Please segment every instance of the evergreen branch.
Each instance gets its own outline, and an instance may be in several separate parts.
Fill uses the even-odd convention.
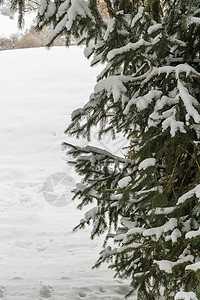
[[[66,142],[65,142],[61,144],[63,145],[64,149],[68,148],[72,148],[80,153],[88,153],[99,154],[104,156],[104,158],[107,157],[112,158],[112,160],[115,160],[123,163],[127,163],[133,165],[133,161],[132,161],[129,159],[124,158],[114,155],[106,150],[101,149],[101,148],[90,146],[82,147],[73,145]]]
[[[193,0],[193,1],[190,6],[190,7],[186,16],[186,20],[185,21],[184,26],[186,26],[187,20],[193,6],[196,1],[197,0]]]
[[[190,153],[190,152],[183,148],[183,150],[191,156],[195,161],[199,170],[200,170],[200,165],[199,165],[198,161],[195,156]]]
[[[116,13],[114,9],[112,7],[111,1],[109,0],[104,0],[104,1],[106,4],[108,13],[110,17],[111,18],[116,17]]]
[[[177,281],[182,280],[189,275],[191,275],[189,274],[195,271],[190,270],[186,270],[186,275],[185,273],[182,277],[178,278],[170,278],[170,280],[172,280]]]

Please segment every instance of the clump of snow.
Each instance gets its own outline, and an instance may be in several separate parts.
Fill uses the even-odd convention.
[[[107,24],[107,28],[105,33],[104,36],[104,37],[105,42],[108,38],[108,37],[110,34],[114,29],[115,22],[115,18],[113,18],[111,19],[105,20],[106,24]]]
[[[200,227],[199,229],[195,231],[191,231],[187,233],[186,233],[185,237],[187,238],[185,239],[190,239],[195,237],[200,236]]]
[[[42,15],[44,14],[47,7],[47,3],[48,5],[47,0],[41,0],[40,3],[38,10],[38,12],[41,16]]]
[[[187,265],[185,269],[187,270],[191,270],[197,272],[195,271],[200,270],[200,262],[195,263],[190,265]]]
[[[141,190],[137,192],[136,191],[136,195],[139,195],[147,193],[159,191],[157,192],[161,194],[163,191],[163,187],[161,186],[156,186],[152,188],[147,190]]]
[[[67,12],[67,8],[68,8],[70,4],[70,0],[65,0],[59,7],[57,11],[56,18],[58,20]],[[43,12],[40,12],[40,11],[39,12],[42,16]],[[42,0],[41,3],[44,1],[45,1],[47,0]]]
[[[192,197],[195,196],[200,199],[200,184],[198,185],[194,188],[183,195],[179,198],[177,204],[179,204],[184,203],[187,199]]]
[[[122,241],[124,239],[125,235],[126,234],[118,234],[118,235],[114,237],[114,241]]]
[[[150,45],[150,43],[146,41],[142,38],[137,42],[133,43],[130,42],[125,46],[112,50],[110,52],[109,51],[107,57],[109,62],[111,60],[117,55],[120,55],[127,52],[131,50],[136,50],[140,48],[142,46],[146,46]]]
[[[129,220],[123,217],[122,219],[121,217],[121,221],[122,225],[129,229],[135,227],[136,226],[136,222],[132,222]]]
[[[173,138],[178,130],[182,133],[186,133],[186,131],[184,127],[184,123],[180,121],[177,121],[175,117],[176,112],[175,112],[174,108],[172,114],[172,115],[164,120],[162,123],[162,127],[164,131],[165,130],[170,127],[170,133]]]
[[[113,194],[110,196],[110,200],[113,201],[117,201],[122,199],[122,194]]]
[[[147,34],[151,34],[150,35],[158,30],[162,28],[162,24],[155,24],[149,27],[147,32],[149,33]]]
[[[159,267],[160,270],[165,271],[165,272],[170,274],[171,272],[172,274],[172,269],[175,264],[175,263],[172,262],[167,260],[162,260],[160,261],[154,260],[154,264],[155,262]]]
[[[78,0],[71,0],[71,6],[68,11],[67,18],[66,26],[67,30],[70,30],[75,19],[76,19],[77,15],[81,16],[82,18],[86,18],[88,15],[91,19],[93,18],[90,11],[88,7],[88,3],[86,1]]]
[[[200,24],[200,18],[198,17],[194,17],[193,15],[190,19],[190,22],[193,23]]]
[[[174,137],[177,132],[186,133],[185,123],[187,126],[191,117],[195,123],[193,127],[196,131],[198,136],[198,126],[200,122],[200,115],[196,108],[199,104],[197,100],[190,94],[185,84],[181,78],[181,74],[186,74],[188,77],[190,74],[199,76],[199,73],[196,72],[194,68],[186,64],[180,64],[175,67],[169,66],[160,67],[158,68],[154,67],[150,73],[143,82],[150,82],[151,79],[158,75],[163,74],[167,77],[172,73],[176,77],[177,81],[177,88],[170,92],[168,96],[162,96],[161,99],[158,98],[155,104],[154,110],[149,117],[148,123],[148,127],[162,126],[163,132],[169,128],[171,136]],[[181,121],[177,119],[177,112],[176,103],[182,102],[186,110],[185,120]],[[140,98],[131,100],[137,105],[140,110],[148,107],[149,103],[151,103],[150,99],[145,99],[143,107]],[[159,111],[167,105],[172,107],[165,111],[161,112]]]
[[[88,211],[85,213],[84,217],[86,221],[89,221],[92,217],[92,219],[98,214],[99,210],[99,208],[98,207],[94,207],[92,208]]]
[[[108,92],[106,93],[112,93],[115,102],[119,101],[123,94],[125,94],[127,90],[123,83],[123,82],[127,82],[129,79],[128,77],[124,76],[110,76],[110,77],[100,81],[101,82],[97,83],[94,89],[95,94],[96,93],[103,92],[104,90]]]
[[[87,46],[86,46],[84,50],[84,54],[86,58],[89,58],[92,53],[94,49],[94,44],[91,40]]]
[[[156,101],[155,110],[160,110],[166,105],[170,105],[168,106],[178,103],[179,99],[180,98],[176,96],[176,93],[173,98],[171,95],[171,97],[165,96],[165,95],[161,97],[162,98]]]
[[[177,242],[178,238],[182,237],[181,236],[181,233],[179,229],[177,228],[175,228],[172,233],[171,236],[172,241],[173,243]]]
[[[150,103],[154,100],[158,100],[161,97],[162,93],[161,91],[152,90],[147,93],[147,94],[140,97],[133,97],[128,103],[124,111],[124,114],[128,114],[131,106],[132,106],[134,103],[139,111],[146,109]]]
[[[173,272],[172,269],[175,266],[181,264],[185,262],[190,262],[188,261],[192,262],[194,260],[194,256],[192,255],[188,255],[180,257],[180,259],[175,262],[170,261],[166,260],[162,260],[158,261],[159,260],[154,260],[154,264],[155,262],[159,267],[159,269],[164,271],[169,274]]]
[[[58,23],[54,29],[49,35],[47,41],[47,45],[50,44],[53,39],[66,27],[66,25],[68,18],[66,14],[63,19]],[[42,26],[43,24],[43,22],[39,23],[39,26]]]
[[[120,180],[119,180],[118,184],[120,188],[123,188],[127,186],[132,180],[133,179],[129,176],[128,176],[126,177],[125,177]]]
[[[138,227],[134,227],[130,229],[129,229],[127,233],[127,235],[141,234],[142,233],[145,231],[145,228]]]
[[[132,20],[131,25],[131,27],[134,27],[137,22],[142,18],[144,10],[144,7],[139,7],[138,12],[134,17]]]
[[[178,292],[175,297],[175,300],[198,300],[198,299],[195,294],[194,292]]]
[[[197,100],[191,95],[189,94],[188,90],[183,84],[179,78],[178,81],[178,87],[180,95],[181,98],[185,106],[188,116],[193,118],[195,122],[195,123],[199,124],[200,122],[200,115],[196,109],[194,108],[195,104],[197,107],[199,104]],[[176,72],[177,73],[182,71],[183,72],[191,72],[191,68],[187,68],[187,64],[186,67],[184,64],[184,68],[177,67]],[[183,66],[182,64],[181,66]]]
[[[158,207],[154,209],[149,211],[148,215],[151,215],[149,214],[154,213],[155,215],[168,214],[172,213],[174,211],[174,207],[162,207],[164,208],[160,207]]]
[[[76,191],[83,191],[87,188],[84,184],[80,183],[77,183],[76,186]]]
[[[54,2],[50,1],[48,6],[47,9],[47,10],[45,14],[45,18],[47,19],[52,17],[56,11],[56,6]]]
[[[177,224],[177,219],[173,218],[170,218],[168,222],[167,222],[163,225],[159,227],[150,228],[145,230],[143,233],[144,236],[149,236],[156,235],[157,241],[160,238],[163,233],[167,233],[168,231],[172,231],[175,227],[176,229],[178,222]]]
[[[155,158],[148,158],[144,160],[139,164],[139,165],[138,169],[140,170],[144,169],[142,170],[145,170],[150,167],[155,166],[156,160]]]

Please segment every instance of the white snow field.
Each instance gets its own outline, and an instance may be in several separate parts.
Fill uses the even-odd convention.
[[[0,299],[13,300],[30,300],[35,299],[66,300],[85,299],[89,300],[108,299],[118,300],[123,299],[128,290],[129,281],[123,281],[113,277],[114,272],[110,270],[104,265],[98,269],[90,269],[97,259],[103,241],[102,237],[91,241],[89,237],[90,228],[72,234],[72,228],[77,224],[84,213],[76,209],[77,201],[71,202],[70,188],[76,183],[77,177],[71,167],[66,164],[66,156],[61,149],[61,143],[70,139],[63,132],[69,123],[71,112],[86,103],[95,83],[95,78],[101,67],[91,69],[88,62],[83,55],[83,49],[58,47],[49,51],[43,48],[33,49],[4,51],[0,52],[0,147]],[[87,141],[78,141],[82,146]],[[135,299],[134,295],[129,299]]]

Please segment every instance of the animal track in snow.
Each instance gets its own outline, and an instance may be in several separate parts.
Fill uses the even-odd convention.
[[[0,286],[0,298],[3,299],[5,294],[6,290],[3,286]]]
[[[48,299],[52,297],[53,288],[52,287],[48,285],[49,286],[43,285],[42,286],[40,289],[39,294],[42,298]]]

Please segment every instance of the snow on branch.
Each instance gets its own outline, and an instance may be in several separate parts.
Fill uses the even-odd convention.
[[[117,253],[117,249],[115,249],[117,248],[113,249],[109,246],[107,247],[103,250],[100,252],[100,256],[94,267],[98,267],[102,262],[111,257]]]
[[[53,42],[55,38],[65,30],[67,30],[73,34],[73,29],[74,31],[73,25],[81,20],[85,19],[94,20],[88,5],[88,2],[84,0],[67,0],[62,3],[61,4],[58,9],[53,1],[42,0],[38,13],[38,28],[42,28],[46,23],[50,22],[52,17],[55,17],[56,21],[56,25],[49,36],[47,42],[48,46]],[[83,26],[79,26],[74,29],[77,33],[82,30],[87,30]]]
[[[176,295],[174,300],[181,300],[179,299],[184,300],[198,300],[198,299],[195,294],[194,292],[178,292]]]
[[[143,232],[143,236],[149,236],[156,235],[157,241],[160,238],[162,234],[172,230],[177,227],[178,223],[177,224],[177,219],[173,218],[172,218],[170,220],[163,225],[159,227],[155,227],[153,228],[147,229]]]
[[[86,18],[88,17],[91,19],[93,19],[93,17],[91,14],[90,10],[88,6],[88,2],[87,2],[83,0],[71,0],[71,6],[68,11],[68,20],[66,24],[66,26],[67,30],[71,30],[73,23],[77,17],[78,15],[82,18]]]
[[[53,31],[49,35],[47,42],[47,45],[50,45],[53,40],[65,29],[66,23],[68,18],[66,14],[65,16],[57,25]]]
[[[200,76],[200,74],[192,67],[187,64],[180,64],[176,66],[175,67],[171,66],[153,67],[150,73],[146,78],[144,82],[145,83],[151,81],[153,78],[162,74],[166,74],[166,78],[167,77],[172,73],[175,73],[178,79],[181,73],[186,73],[186,77],[190,75],[191,74],[195,75]]]
[[[107,57],[109,62],[110,61],[117,55],[120,55],[128,51],[132,50],[136,50],[143,46],[149,46],[150,44],[150,43],[146,41],[142,38],[138,41],[139,42],[133,43],[129,42],[126,46],[111,50],[108,54]]]
[[[160,98],[163,92],[155,90],[150,90],[146,95],[138,97],[134,96],[131,100],[130,99],[124,110],[124,114],[127,115],[129,112],[131,106],[135,104],[138,110],[140,111],[146,109],[151,102],[155,99],[156,100]]]
[[[186,270],[191,270],[195,272],[199,270],[200,270],[200,262],[197,262],[186,266]]]
[[[59,7],[56,15],[56,19],[58,20],[66,13],[69,8],[70,4],[70,0],[67,0],[63,2]]]
[[[187,232],[185,236],[186,238],[187,239],[192,239],[192,238],[200,236],[200,227],[198,230],[188,232],[188,234]]]
[[[121,157],[114,155],[106,150],[104,150],[101,148],[90,146],[89,145],[84,147],[75,146],[65,142],[65,143],[61,144],[63,145],[64,149],[69,148],[73,149],[71,150],[70,150],[69,154],[75,150],[75,151],[77,150],[79,154],[82,153],[91,153],[95,155],[102,155],[104,160],[106,156],[107,157],[119,162],[129,164],[133,164],[132,160]]]
[[[177,265],[182,264],[186,262],[192,262],[194,260],[194,256],[192,255],[189,255],[185,256],[175,262],[174,262],[167,260],[163,260],[157,261],[159,260],[154,260],[154,264],[155,262],[159,267],[159,269],[166,272],[167,273],[173,273],[172,268]]]
[[[92,208],[88,211],[85,213],[84,218],[86,221],[87,222],[91,219],[95,219],[95,217],[99,212],[99,207],[94,207]]]
[[[39,15],[43,15],[44,14],[46,9],[47,9],[48,1],[46,0],[41,0],[40,3],[38,10]]]
[[[133,179],[129,176],[125,176],[127,177],[123,177],[118,183],[119,187],[122,188],[126,187],[132,180]]]
[[[135,15],[131,22],[131,27],[133,28],[136,24],[143,16],[144,10],[146,8],[142,7],[139,7],[137,14]]]
[[[144,170],[152,166],[155,166],[156,160],[155,158],[148,158],[144,160],[139,164],[138,169],[138,170],[142,170],[142,169]]]
[[[178,130],[182,133],[186,133],[186,130],[184,128],[184,123],[180,121],[177,121],[176,118],[176,111],[174,107],[171,110],[172,114],[168,117],[162,122],[162,126],[163,130],[167,130],[165,129],[170,128],[170,133],[173,138]]]
[[[187,113],[186,117],[188,120],[191,116],[194,119],[195,123],[199,124],[200,122],[200,115],[196,109],[193,107],[199,105],[198,101],[192,96],[189,93],[187,89],[183,84],[179,78],[178,80],[178,87],[180,95],[181,98],[185,106]]]
[[[171,214],[174,210],[176,208],[172,207],[158,207],[154,209],[149,211],[148,214],[149,215],[153,214],[152,213],[156,215],[162,215]]]
[[[178,199],[177,205],[184,203],[186,200],[194,196],[196,196],[199,200],[200,198],[200,184],[198,185],[194,188],[189,191],[183,195]]]
[[[157,31],[162,28],[162,24],[157,24],[157,23],[149,27],[147,31],[149,35],[150,34],[151,35],[153,33]]]
[[[120,98],[125,98],[125,94],[127,90],[127,89],[124,85],[124,83],[126,83],[130,81],[130,77],[126,76],[118,75],[120,76],[110,76],[110,77],[100,81],[101,82],[97,83],[94,89],[94,91],[96,94],[101,92],[105,90],[108,92],[106,93],[112,93],[114,101],[116,102],[120,100]]]

